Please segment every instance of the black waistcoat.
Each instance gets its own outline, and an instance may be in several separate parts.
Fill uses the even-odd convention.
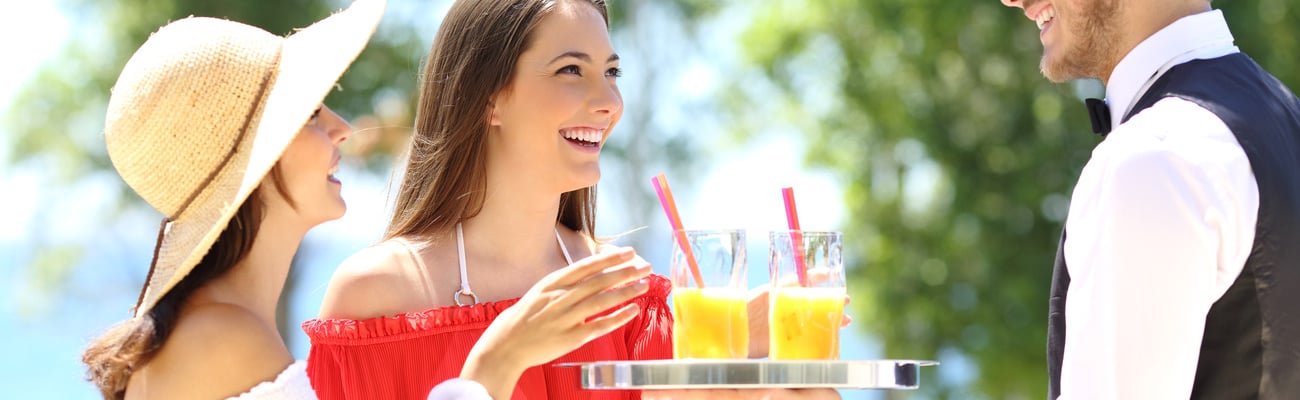
[[[1300,398],[1300,99],[1243,53],[1212,59],[1191,61],[1171,68],[1142,96],[1124,120],[1166,97],[1178,97],[1200,105],[1222,119],[1245,151],[1259,188],[1259,207],[1253,244],[1241,274],[1208,312],[1191,397],[1195,399],[1281,399]],[[1063,231],[1055,264],[1049,304],[1048,357],[1049,365],[1049,399],[1058,398],[1065,337],[1065,301],[1070,280],[1063,253],[1066,235]]]

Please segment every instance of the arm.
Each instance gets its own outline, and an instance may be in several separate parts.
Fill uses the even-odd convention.
[[[1238,198],[1241,178],[1225,173],[1222,162],[1207,162],[1184,142],[1156,140],[1152,135],[1133,135],[1094,155],[1095,171],[1086,170],[1075,193],[1079,216],[1072,207],[1065,250],[1072,279],[1066,306],[1067,332],[1062,377],[1062,399],[1113,398],[1187,398],[1191,393],[1207,311],[1237,275],[1246,256],[1226,238],[1239,236],[1240,214],[1232,209],[1251,202]],[[1223,154],[1229,150],[1220,143],[1198,143],[1202,145],[1217,144],[1213,151]]]
[[[412,262],[404,247],[391,241],[362,250],[346,259],[335,271],[327,288],[318,319],[305,322],[302,329],[311,340],[307,371],[319,398],[325,400],[357,398],[426,396],[435,383],[457,375],[464,352],[449,351],[440,343],[416,340],[402,340],[356,345],[365,338],[392,332],[374,318],[424,309],[423,305],[406,301],[424,298],[409,288],[421,281],[403,276],[402,271]]]
[[[491,324],[471,350],[459,377],[481,383],[495,399],[509,399],[519,377],[527,368],[544,363],[568,353],[594,338],[600,337],[625,324],[638,314],[636,304],[629,304],[609,314],[595,318],[590,318],[647,291],[645,282],[626,285],[650,274],[650,266],[637,258],[630,248],[619,251],[597,254],[549,274],[536,284],[513,306],[507,309]]]

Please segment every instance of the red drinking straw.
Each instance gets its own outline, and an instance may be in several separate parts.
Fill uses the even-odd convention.
[[[668,183],[664,174],[660,174],[652,179],[653,185],[673,231],[676,239],[686,258],[693,277],[697,285],[700,289],[704,288],[703,278],[699,270],[697,263],[690,246],[679,214]]]
[[[791,231],[791,238],[799,283],[801,287],[809,287],[806,268],[806,262],[804,256],[800,226],[796,208],[796,204],[792,187],[787,187],[782,189],[788,224]]]

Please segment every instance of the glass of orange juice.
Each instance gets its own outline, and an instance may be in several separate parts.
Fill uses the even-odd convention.
[[[674,321],[673,332],[674,359],[696,358],[726,359],[747,357],[749,345],[747,299],[746,239],[744,230],[679,230],[674,233],[671,263],[672,299]],[[691,268],[687,253],[682,249],[678,234],[684,236],[699,271],[699,283]]]
[[[846,291],[842,255],[841,233],[825,231],[775,231],[770,234],[770,259],[769,266],[772,283],[770,294],[769,326],[770,332],[769,357],[774,360],[831,360],[839,358],[839,332],[842,320]]]

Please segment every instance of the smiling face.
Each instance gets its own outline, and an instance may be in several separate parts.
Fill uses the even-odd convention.
[[[1005,5],[1024,9],[1027,17],[1035,22],[1039,29],[1039,37],[1044,49],[1040,67],[1045,77],[1054,82],[1062,82],[1073,79],[1107,77],[1119,59],[1120,33],[1120,12],[1123,3],[1119,0],[1001,0]]]
[[[323,105],[304,125],[281,157],[276,167],[278,172],[270,175],[263,182],[262,191],[267,194],[268,212],[294,212],[310,226],[342,217],[347,207],[341,195],[341,182],[333,175],[337,172],[340,158],[339,145],[351,135],[351,128],[343,119]],[[287,197],[279,191],[287,191]]]
[[[599,152],[623,112],[623,101],[615,80],[620,75],[618,56],[614,53],[603,17],[594,6],[584,3],[560,1],[551,14],[544,17],[532,33],[528,46],[519,57],[508,86],[494,97],[489,123],[490,127],[487,143],[489,169],[500,168],[512,174],[527,174],[530,181],[548,183],[548,189],[565,192],[595,185],[600,176]]]

